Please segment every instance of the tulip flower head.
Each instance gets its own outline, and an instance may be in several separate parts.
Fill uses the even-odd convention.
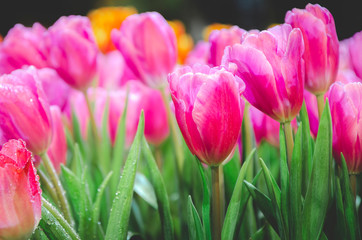
[[[11,140],[3,144],[0,153],[0,226],[0,239],[8,240],[9,239],[28,239],[40,221],[41,215],[41,191],[38,176],[32,162],[32,154],[26,149],[25,142],[21,140]]]
[[[336,161],[340,164],[341,153],[343,153],[348,169],[350,174],[355,174],[362,171],[362,83],[352,83],[344,84],[337,82],[331,86],[329,93],[329,100],[331,112],[333,132],[333,154]]]
[[[187,66],[179,69],[172,73],[168,77],[172,99],[175,107],[175,113],[177,121],[183,136],[192,154],[196,155],[203,163],[213,166],[219,165],[228,157],[235,147],[240,131],[244,106],[244,101],[240,98],[245,88],[243,82],[232,74],[224,69],[220,68],[211,68],[205,65],[194,65],[192,68]]]
[[[242,44],[236,44],[225,49],[222,66],[223,64],[229,71],[233,73],[245,82],[246,88],[244,94],[245,98],[255,107],[277,121],[282,123],[291,121],[299,112],[301,108],[303,100],[304,78],[304,64],[302,57],[304,46],[301,31],[298,29],[293,29],[289,24],[283,24],[259,33],[248,34]]]
[[[120,30],[114,29],[111,34],[111,38],[117,49],[119,49],[124,57],[127,63],[137,78],[141,80],[148,85],[152,87],[159,87],[167,83],[166,82],[167,74],[173,70],[176,64],[177,58],[177,50],[175,33],[165,19],[158,12],[148,12],[129,16],[122,24]]]
[[[308,4],[305,9],[293,9],[292,11],[288,11],[285,18],[285,22],[289,24],[294,28],[298,28],[302,31],[305,47],[303,58],[305,62],[305,88],[317,96],[326,92],[330,86],[335,80],[338,69],[339,55],[339,44],[334,21],[332,14],[325,8],[317,4],[314,5]]]
[[[59,19],[49,28],[47,36],[47,43],[49,54],[49,65],[56,70],[61,78],[62,78],[72,87],[82,91],[86,90],[90,85],[96,73],[96,69],[98,50],[92,30],[90,22],[88,18],[80,16],[70,16],[66,17],[64,16]]]
[[[205,41],[199,41],[194,48],[194,49],[189,52],[185,61],[185,65],[193,66],[195,64],[208,64],[208,61],[210,53],[210,43]]]
[[[37,155],[44,153],[47,149],[52,139],[52,122],[47,98],[39,81],[37,71],[33,66],[25,70],[20,69],[14,71],[10,74],[5,74],[0,77],[0,143],[2,144],[11,139],[23,139],[27,144],[30,151]]]
[[[351,64],[357,76],[362,79],[362,31],[355,33],[354,35],[350,40],[349,44],[349,48],[350,58]]]

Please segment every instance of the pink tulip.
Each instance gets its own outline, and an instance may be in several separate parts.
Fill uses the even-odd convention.
[[[349,48],[349,49],[351,64],[357,76],[362,79],[362,31],[355,33],[353,37],[350,39]]]
[[[111,34],[112,40],[116,48],[120,50],[130,68],[134,73],[136,77],[148,85],[154,87],[158,87],[165,84],[167,75],[170,72],[174,69],[177,59],[177,50],[175,33],[164,18],[158,12],[146,12],[148,13],[135,14],[128,17],[126,19],[119,30],[114,29]]]
[[[260,145],[262,141],[265,141],[274,146],[278,147],[279,145],[279,133],[280,123],[271,118],[257,109],[251,106],[249,112],[250,110],[250,116],[254,131],[255,138],[258,145]]]
[[[51,106],[50,109],[51,114],[53,123],[53,138],[47,153],[51,160],[55,169],[58,173],[60,172],[61,164],[65,164],[66,163],[67,151],[67,145],[65,133],[64,128],[62,121],[61,111],[60,110],[58,106]]]
[[[32,162],[31,152],[28,151],[25,146],[25,142],[21,140],[10,140],[2,146],[0,153],[0,224],[0,239],[28,239],[40,221],[41,215],[41,191],[39,181],[39,177],[36,173],[36,170]]]
[[[184,67],[177,70],[168,76],[171,94],[175,107],[175,113],[177,121],[183,136],[192,154],[196,155],[203,163],[213,166],[221,164],[232,152],[235,148],[240,132],[243,111],[244,109],[244,102],[240,97],[246,87],[243,82],[224,69],[220,68],[211,68],[205,65],[194,65],[193,68],[189,67]]]
[[[333,17],[329,11],[317,4],[314,5],[308,4],[305,9],[293,9],[292,11],[288,11],[285,18],[285,22],[292,25],[293,28],[298,28],[302,31],[305,47],[303,58],[305,62],[305,72],[306,76],[305,81],[305,88],[312,93],[317,95],[324,94],[335,80],[338,68],[339,54],[339,44]]]
[[[97,68],[99,80],[98,85],[100,87],[108,89],[113,89],[124,85],[127,81],[132,79],[136,79],[132,72],[127,65],[122,55],[119,51],[115,50],[104,55],[99,53]]]
[[[63,78],[71,87],[84,91],[89,87],[96,73],[96,69],[98,50],[92,30],[90,22],[88,18],[80,16],[70,16],[66,17],[62,17],[54,23],[54,25],[49,28],[47,36],[47,42],[49,53],[49,65],[56,70],[61,78]]]
[[[245,39],[242,44],[236,44],[231,47],[226,47],[223,59],[223,63],[228,69],[245,82],[246,88],[244,94],[245,98],[255,107],[272,118],[282,123],[291,121],[299,112],[301,108],[303,100],[304,72],[302,56],[304,50],[304,46],[301,31],[298,29],[293,29],[289,24],[283,24],[257,34],[249,34]]]
[[[10,75],[5,74],[0,77],[0,143],[2,144],[10,139],[22,139],[26,142],[29,149],[35,154],[40,155],[46,151],[52,139],[52,124],[48,101],[38,78],[37,70],[33,67],[26,70],[14,70]]]
[[[310,130],[313,136],[316,137],[318,132],[319,122],[318,109],[318,105],[316,96],[308,91],[304,90],[304,98],[307,110],[310,127]]]
[[[329,94],[329,100],[331,112],[333,131],[333,154],[336,161],[340,164],[341,152],[344,155],[349,172],[352,174],[358,173],[362,171],[362,122],[361,118],[362,114],[362,83],[352,83],[346,84],[336,83],[331,86]]]
[[[199,41],[196,45],[193,50],[189,52],[185,61],[185,65],[193,66],[195,64],[208,64],[208,61],[210,53],[210,43],[208,42],[203,41]]]
[[[350,39],[346,39],[344,40],[339,42],[339,64],[338,68],[339,70],[348,69],[353,69],[352,66],[352,64],[350,58],[349,47]]]
[[[0,64],[2,65],[5,64],[9,66],[8,70],[3,71],[3,73],[9,73],[13,70],[18,69],[24,66],[32,65],[38,68],[42,68],[47,66],[47,53],[45,44],[44,37],[46,30],[42,25],[38,23],[34,23],[33,28],[27,28],[20,24],[16,24],[9,32],[4,39],[3,43],[1,45],[1,50],[2,54],[6,55],[6,60]]]
[[[248,32],[243,29],[242,29],[237,26],[234,26],[229,29],[225,29],[217,30],[212,31],[209,37],[210,47],[210,54],[208,62],[211,66],[219,66],[221,63],[222,57],[224,53],[224,49],[228,46],[231,46],[236,43],[241,43],[243,39],[243,35],[247,33]]]
[[[47,97],[48,101],[50,105],[56,105],[61,109],[63,109],[70,93],[70,87],[66,84],[62,78],[60,78],[56,71],[52,69],[48,68],[38,69],[38,76],[41,83],[44,91]]]

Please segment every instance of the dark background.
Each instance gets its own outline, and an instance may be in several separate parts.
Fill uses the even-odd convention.
[[[284,20],[285,13],[293,8],[304,8],[308,2],[304,1],[270,0],[135,0],[131,1],[127,0],[1,0],[0,9],[0,31],[1,35],[5,36],[9,29],[17,23],[21,23],[27,26],[31,26],[36,20],[45,26],[49,26],[61,16],[75,14],[86,15],[89,10],[102,6],[113,5],[131,5],[136,7],[139,12],[148,11],[159,11],[167,20],[180,19],[185,23],[187,30],[197,40],[201,38],[201,34],[203,27],[213,22],[217,22],[237,25],[247,30],[252,28],[263,29],[273,23],[282,23]],[[311,2],[318,3],[327,8],[333,15],[336,23],[337,33],[340,40],[346,38],[351,37],[354,33],[362,30],[362,0],[330,0],[326,1]]]

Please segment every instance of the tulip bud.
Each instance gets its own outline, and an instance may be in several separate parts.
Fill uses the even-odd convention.
[[[14,71],[10,74],[5,74],[0,77],[0,141],[1,144],[11,139],[23,139],[27,144],[30,151],[37,155],[44,153],[47,149],[52,139],[52,124],[48,101],[38,78],[37,70],[33,67],[31,67],[26,70],[18,70]]]
[[[305,88],[317,96],[326,92],[330,86],[335,80],[338,69],[339,55],[339,43],[336,31],[333,17],[329,11],[317,4],[314,5],[308,4],[305,9],[293,9],[292,11],[288,11],[285,18],[285,22],[289,24],[294,28],[299,28],[302,32],[305,45],[305,49],[303,57],[305,64]]]
[[[89,87],[96,73],[96,69],[98,50],[92,30],[90,22],[88,18],[80,16],[70,16],[66,17],[62,17],[54,23],[54,25],[49,28],[47,38],[47,43],[49,54],[49,65],[56,70],[61,78],[62,78],[72,87],[83,91]]]
[[[224,69],[216,68],[210,68],[205,65],[194,65],[193,68],[187,67],[180,68],[168,76],[171,94],[175,109],[175,113],[177,121],[183,136],[192,154],[196,155],[203,163],[213,166],[221,164],[231,153],[235,147],[240,131],[244,106],[244,102],[240,97],[245,88],[244,84],[241,80],[236,78]]]
[[[244,81],[246,86],[244,96],[253,106],[279,122],[290,122],[299,112],[301,108],[303,100],[304,78],[304,63],[302,59],[302,55],[304,50],[302,35],[299,29],[293,29],[289,24],[283,24],[259,33],[255,32],[247,35],[242,44],[237,44],[226,48],[223,58],[223,63],[229,71],[233,73]]]
[[[51,160],[55,169],[59,174],[61,165],[66,163],[67,153],[67,145],[65,133],[64,128],[62,121],[61,112],[58,106],[51,106],[50,109],[51,114],[53,123],[53,138],[47,153]]]
[[[134,73],[136,77],[148,85],[154,87],[159,87],[165,84],[167,75],[170,72],[174,69],[177,59],[177,54],[176,39],[174,31],[163,17],[158,12],[148,12],[140,14],[135,14],[128,17],[122,24],[120,30],[114,29],[111,34],[112,41],[118,50],[120,50],[130,68]]]
[[[31,152],[28,151],[25,146],[25,142],[21,140],[10,140],[2,146],[0,153],[0,210],[0,239],[8,240],[9,239],[28,239],[40,221],[41,215],[41,191],[38,176],[32,162]]]
[[[352,83],[344,84],[337,82],[331,86],[329,93],[329,100],[331,112],[333,132],[333,154],[337,163],[340,164],[341,157],[341,153],[343,153],[348,169],[350,174],[355,174],[362,171],[362,123],[361,119],[362,113],[362,83]]]

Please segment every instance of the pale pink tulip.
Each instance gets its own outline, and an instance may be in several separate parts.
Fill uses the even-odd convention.
[[[208,61],[210,53],[210,43],[205,41],[199,41],[194,48],[194,49],[189,52],[185,61],[185,65],[193,66],[195,64],[208,64]]]
[[[351,64],[357,76],[362,79],[362,31],[355,33],[354,35],[350,40],[349,45],[349,49]]]

